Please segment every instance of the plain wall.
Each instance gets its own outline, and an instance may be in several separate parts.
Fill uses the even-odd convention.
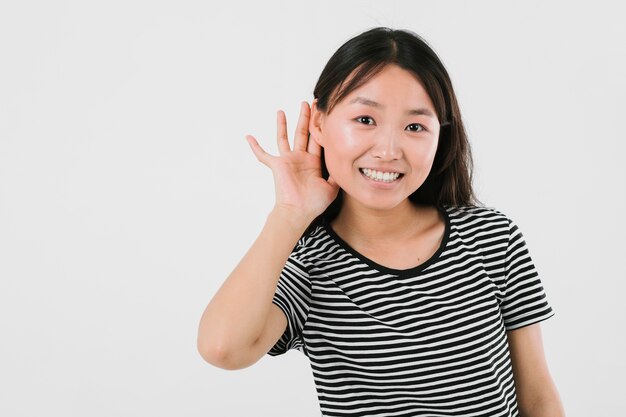
[[[256,160],[244,136],[253,133],[268,152],[276,155],[276,109],[285,110],[291,138],[302,99],[311,102],[313,88],[325,63],[342,43],[374,25],[411,29],[424,37],[441,57],[452,78],[474,153],[476,189],[481,200],[511,216],[522,230],[556,316],[542,324],[546,356],[569,417],[622,415],[625,366],[624,249],[626,201],[623,119],[626,97],[623,8],[619,2],[525,1],[312,1],[210,2],[209,1],[1,2],[0,12],[0,416],[248,416],[318,416],[319,408],[308,359],[296,350],[274,359],[268,355],[253,366],[239,371],[224,371],[203,361],[196,349],[197,326],[204,307],[256,238],[275,200],[272,172]]]

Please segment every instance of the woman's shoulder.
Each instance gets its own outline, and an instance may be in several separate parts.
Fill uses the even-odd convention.
[[[462,205],[444,205],[449,215],[451,220],[457,224],[477,224],[477,223],[485,225],[502,224],[507,225],[510,221],[509,216],[502,211],[492,206]]]
[[[318,246],[319,246],[321,240],[325,240],[324,225],[324,220],[318,219],[317,221],[309,226],[299,239],[294,247],[292,252],[292,256],[297,256],[302,257],[306,255],[309,250]]]

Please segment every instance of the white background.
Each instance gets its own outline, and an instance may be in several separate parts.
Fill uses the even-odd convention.
[[[276,110],[286,110],[290,136],[296,123],[300,100],[311,101],[314,84],[331,54],[348,39],[374,26],[406,28],[421,34],[439,54],[451,75],[475,156],[475,187],[481,200],[509,215],[521,228],[556,315],[542,324],[547,359],[569,417],[623,415],[625,331],[624,284],[626,186],[624,118],[626,94],[625,29],[621,2],[523,1],[266,1],[261,2],[157,1],[57,2],[5,1],[0,4],[0,416],[316,416],[320,415],[312,374],[306,357],[296,350],[274,359],[268,355],[245,370],[226,371],[205,363],[196,350],[197,326],[204,307],[256,238],[275,200],[272,172],[255,159],[244,136],[253,133],[268,152],[276,155]]]

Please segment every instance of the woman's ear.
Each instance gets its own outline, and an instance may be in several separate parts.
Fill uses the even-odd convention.
[[[309,131],[313,139],[322,147],[324,146],[323,142],[323,136],[322,129],[324,118],[325,116],[323,112],[319,111],[317,107],[317,103],[318,99],[314,99],[311,105],[311,114],[309,122]]]

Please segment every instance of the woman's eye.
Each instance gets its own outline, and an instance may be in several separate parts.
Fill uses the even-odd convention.
[[[366,116],[361,116],[354,119],[360,122],[362,122],[364,119],[367,120],[373,121],[374,120],[370,118],[372,117]],[[371,124],[366,122],[365,122],[365,124]]]
[[[411,130],[414,132],[419,132],[427,130],[420,124],[414,123],[412,124],[410,124],[409,127],[413,126],[415,127],[419,127],[419,130]]]

